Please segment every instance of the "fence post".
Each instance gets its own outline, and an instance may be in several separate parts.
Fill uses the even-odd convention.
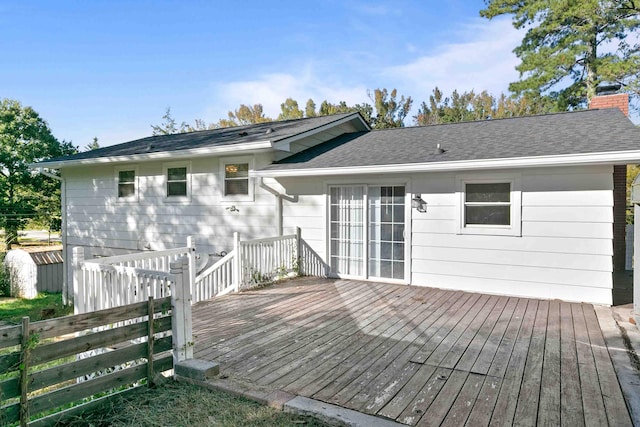
[[[195,242],[192,236],[187,236],[187,245],[189,249],[188,253],[189,265],[189,280],[190,300],[194,300],[195,285],[196,269],[196,251]]]
[[[171,293],[172,305],[172,323],[173,345],[173,354],[174,364],[181,361],[193,358],[193,353],[192,318],[190,296],[188,289],[189,273],[188,262],[188,258],[184,256],[170,263],[170,272],[174,277],[174,286]]]
[[[29,317],[25,315],[22,319],[21,353],[20,368],[20,427],[27,426],[30,418],[28,396],[28,371],[30,366],[31,352],[31,347],[29,344],[30,337],[29,330]]]
[[[302,249],[301,228],[296,226],[296,246],[295,261],[297,265],[297,275],[301,277],[304,273],[303,270],[302,253]]]
[[[153,387],[154,383],[154,326],[155,310],[154,299],[151,295],[148,300],[147,310],[148,316],[147,344],[147,383],[148,387]]]
[[[74,247],[72,250],[72,254],[73,262],[72,260],[73,278],[73,295],[72,299],[74,306],[74,314],[84,313],[86,311],[84,305],[85,301],[84,294],[85,294],[83,273],[82,269],[82,265],[85,259],[83,247]]]
[[[233,236],[235,256],[233,261],[233,265],[234,287],[236,292],[239,291],[241,279],[241,260],[242,256],[241,249],[239,233],[235,231]]]

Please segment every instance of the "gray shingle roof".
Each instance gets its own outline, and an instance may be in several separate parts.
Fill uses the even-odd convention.
[[[494,120],[383,130],[346,134],[282,160],[262,170],[310,169],[460,161],[471,160],[512,158],[635,150],[640,150],[640,131],[617,108],[553,114]],[[434,154],[437,143],[446,151],[441,154]]]
[[[40,162],[44,164],[54,162],[90,159],[104,157],[113,157],[162,152],[168,152],[201,148],[240,144],[261,141],[267,141],[276,142],[317,128],[340,120],[351,115],[355,116],[359,113],[348,113],[334,115],[292,120],[271,122],[242,126],[168,135],[153,136],[68,156],[55,158]]]

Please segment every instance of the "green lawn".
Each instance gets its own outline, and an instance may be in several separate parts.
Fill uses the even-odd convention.
[[[128,395],[126,399],[118,398],[105,405],[98,411],[87,413],[57,425],[69,427],[92,426],[113,426],[150,427],[155,426],[187,427],[224,426],[228,427],[243,426],[253,427],[282,426],[286,427],[305,426],[326,426],[328,425],[314,418],[285,413],[249,400],[218,391],[211,391],[204,388],[171,380],[165,380],[162,384],[152,389],[142,387]]]
[[[42,320],[46,318],[62,317],[73,313],[73,308],[62,304],[62,293],[44,293],[39,295],[34,299],[0,298],[0,321],[16,324],[20,323],[23,316],[29,316],[31,322]]]

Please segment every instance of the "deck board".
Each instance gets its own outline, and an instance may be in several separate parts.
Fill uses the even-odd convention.
[[[582,393],[580,383],[579,372],[576,368],[577,364],[577,359],[573,321],[571,304],[563,301],[560,305],[560,341],[561,353],[560,376],[561,380],[560,385],[560,425],[569,427],[579,425],[584,425],[584,415],[582,403]]]
[[[583,308],[581,304],[571,304],[574,323],[575,338],[580,381],[581,386],[585,425],[590,426],[600,426],[608,424],[604,403],[596,370],[596,367],[584,317]]]
[[[632,424],[592,305],[487,295],[438,289],[346,280],[304,278],[267,288],[229,295],[196,304],[193,311],[193,329],[196,342],[194,357],[220,362],[222,373],[247,385],[285,391],[387,418],[410,425],[462,425],[475,426],[520,424],[624,426]]]

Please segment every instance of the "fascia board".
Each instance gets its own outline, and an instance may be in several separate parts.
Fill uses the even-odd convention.
[[[355,113],[338,120],[304,132],[279,140],[274,143],[274,149],[285,151],[290,151],[290,143],[319,133],[320,133],[334,127],[357,119],[364,126],[364,130],[371,130],[370,126],[362,118],[360,114]]]
[[[271,141],[258,141],[249,143],[227,145],[218,147],[206,147],[193,149],[172,151],[167,151],[119,156],[99,157],[64,161],[35,163],[27,165],[32,169],[43,168],[56,169],[73,166],[102,164],[117,163],[142,162],[161,160],[172,160],[196,157],[210,155],[221,155],[240,152],[243,153],[258,152],[273,149]]]
[[[261,170],[255,171],[255,175],[264,177],[313,176],[348,175],[377,173],[438,172],[449,171],[495,169],[506,169],[524,167],[537,167],[600,164],[627,164],[640,162],[640,150],[633,151],[577,154],[565,155],[494,159],[470,160],[461,161],[383,165],[304,169]]]

